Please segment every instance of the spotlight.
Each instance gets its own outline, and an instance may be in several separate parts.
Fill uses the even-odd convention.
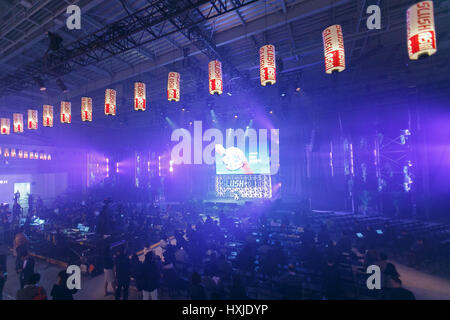
[[[57,79],[56,82],[58,86],[61,90],[62,91],[65,93],[69,92],[68,91],[67,87],[66,86],[62,80],[61,79]]]
[[[234,118],[237,119],[238,117],[237,113],[235,116],[234,114]]]
[[[182,108],[181,111],[184,112],[185,110],[185,108]]]
[[[271,110],[268,112],[271,114],[273,114],[273,111]]]
[[[36,76],[35,75],[34,80],[39,87],[40,91],[45,91],[46,89],[46,87],[41,77],[40,76]]]

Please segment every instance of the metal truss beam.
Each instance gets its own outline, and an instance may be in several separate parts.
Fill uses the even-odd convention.
[[[154,0],[151,4],[120,20],[110,24],[99,30],[90,34],[85,37],[70,44],[57,52],[52,53],[45,62],[38,60],[23,67],[14,74],[10,74],[0,79],[0,90],[11,89],[15,91],[20,91],[33,84],[33,76],[37,74],[50,78],[67,74],[76,69],[107,59],[178,32],[189,29],[196,31],[199,24],[213,18],[220,16],[257,1],[258,0],[237,0],[219,4],[219,0],[185,0],[175,8],[166,8],[163,0]],[[199,7],[211,3],[209,10],[204,15],[200,12]],[[177,19],[177,28],[168,23],[169,19]],[[165,14],[160,13],[163,5],[165,9]],[[206,47],[215,49],[211,43]],[[192,14],[195,12],[200,14]]]

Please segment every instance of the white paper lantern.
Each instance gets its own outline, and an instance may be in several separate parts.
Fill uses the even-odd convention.
[[[105,92],[105,114],[108,115],[116,115],[116,90],[112,89],[106,89]]]
[[[88,97],[82,97],[81,104],[81,117],[82,121],[87,121],[91,122],[92,120],[92,99]]]
[[[167,95],[168,101],[174,101],[178,102],[180,99],[180,74],[176,72],[169,72],[168,76],[168,80]]]
[[[37,130],[38,128],[38,111],[29,109],[28,112],[28,129],[31,130]]]
[[[136,82],[134,85],[134,108],[137,112],[137,110],[144,111],[146,110],[146,87],[145,83],[140,82]]]
[[[15,133],[22,133],[24,128],[23,127],[23,115],[18,113],[14,113],[13,116],[13,129]]]
[[[214,61],[209,62],[209,90],[210,94],[222,94],[223,90],[222,70],[222,66],[220,61],[216,60],[212,60]]]
[[[71,123],[71,103],[67,101],[61,101],[61,112],[60,117],[61,123]]]
[[[272,45],[266,45],[260,48],[260,75],[261,85],[265,86],[268,84],[272,85],[276,83],[276,68],[275,47]]]
[[[53,127],[53,106],[49,105],[44,105],[43,108],[43,126],[48,127]]]
[[[341,25],[332,25],[324,30],[322,34],[323,38],[324,53],[325,65],[325,70],[327,74],[331,74],[336,71],[340,72],[345,70],[345,53],[343,36],[342,29]]]
[[[425,55],[430,56],[436,53],[437,49],[434,19],[433,1],[421,1],[410,7],[407,11],[407,41],[409,58],[412,60],[416,60],[420,57]]]
[[[9,135],[10,133],[10,119],[8,118],[1,118],[0,121],[0,133],[3,135]]]

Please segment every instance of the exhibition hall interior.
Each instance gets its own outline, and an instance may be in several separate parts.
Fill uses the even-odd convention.
[[[450,1],[374,0],[0,0],[0,300],[449,300],[450,292]]]

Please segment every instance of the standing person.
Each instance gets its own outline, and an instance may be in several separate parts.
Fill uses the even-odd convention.
[[[114,262],[109,251],[108,249],[108,251],[105,255],[104,260],[104,286],[105,296],[109,296],[108,288],[109,284],[115,293],[116,289],[116,283],[114,271]]]
[[[3,289],[7,279],[7,269],[6,256],[5,254],[1,254],[0,257],[0,300],[3,300]]]
[[[17,300],[48,300],[47,295],[45,289],[41,286],[38,285],[38,284],[40,280],[40,274],[38,273],[33,273],[28,280],[26,284],[22,289],[18,290],[16,297]]]
[[[35,262],[33,257],[27,252],[22,252],[21,256],[19,260],[19,264],[15,267],[17,267],[17,273],[19,274],[20,286],[21,290],[30,281],[31,277],[35,274],[34,272]]]
[[[343,296],[341,280],[339,269],[333,257],[329,257],[325,269],[323,273],[323,290],[324,298],[328,300],[336,300],[343,299]]]
[[[204,287],[201,284],[201,279],[200,275],[196,272],[195,271],[192,275],[191,280],[191,285],[189,289],[190,295],[191,300],[204,300],[206,299],[206,295]]]
[[[117,252],[117,255],[115,261],[115,265],[116,283],[117,287],[116,288],[116,294],[115,296],[116,300],[120,300],[121,298],[124,300],[128,300],[128,293],[130,281],[130,260],[127,255],[123,252],[123,248]]]
[[[135,286],[138,293],[138,299],[143,297],[142,296],[142,295],[144,284],[143,270],[142,263],[136,253],[131,258],[131,274],[132,278],[134,278],[135,282]]]
[[[18,232],[15,236],[14,243],[14,249],[16,254],[18,258],[25,252],[27,252],[28,248],[28,239],[25,234],[24,231],[25,231],[24,227],[20,227]]]
[[[159,287],[160,281],[160,271],[155,260],[152,252],[148,252],[145,256],[145,260],[142,266],[143,273],[142,271],[144,281],[143,282],[143,300],[158,300],[158,295],[157,291]]]
[[[73,294],[77,293],[77,289],[68,289],[67,286],[68,275],[65,270],[63,270],[58,273],[58,276],[57,281],[54,285],[52,289],[50,294],[52,298],[52,300],[74,300],[73,298]]]

